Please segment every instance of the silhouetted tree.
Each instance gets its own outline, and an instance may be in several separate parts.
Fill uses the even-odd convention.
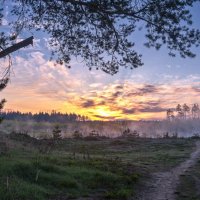
[[[177,116],[181,119],[185,116],[184,115],[182,107],[179,103],[176,108],[177,114],[178,112]]]
[[[6,86],[8,82],[8,78],[3,78],[5,79],[1,79],[0,82],[0,91],[2,91]],[[0,101],[0,114],[1,112],[1,111],[6,101],[7,100],[3,99]],[[3,119],[1,116],[0,119],[0,123],[1,123]]]
[[[192,18],[189,7],[199,0],[139,0],[51,0],[10,0],[15,2],[13,9],[11,2],[9,5],[13,15],[17,16],[17,21],[13,24],[16,31],[16,37],[24,28],[40,30],[47,32],[50,36],[49,42],[53,49],[52,57],[56,56],[57,62],[61,64],[65,63],[70,68],[69,62],[72,57],[82,57],[85,61],[89,69],[95,68],[100,69],[110,74],[118,73],[119,67],[128,67],[132,69],[142,65],[141,56],[136,52],[134,44],[134,38],[131,37],[136,30],[144,29],[146,39],[145,46],[159,49],[164,43],[169,50],[169,55],[174,56],[177,52],[183,57],[193,57],[196,55],[191,52],[191,47],[200,45],[200,31],[190,27],[192,24]]]
[[[11,53],[21,48],[33,43],[33,37],[27,39],[13,45],[5,49],[4,49],[7,44],[8,37],[5,37],[5,36],[3,32],[0,32],[0,50],[1,48],[0,54],[0,58],[3,58],[7,56]],[[9,56],[9,63],[3,74],[3,78],[1,79],[0,80],[0,91],[5,88],[8,82],[9,78],[8,79],[9,75],[11,66],[11,61]],[[0,112],[3,107],[6,101],[5,99],[4,99],[0,101]],[[3,15],[0,13],[0,25],[1,27],[2,19]],[[0,120],[0,124],[2,120],[2,118],[1,117]],[[12,40],[12,38],[9,38],[9,40]],[[1,12],[1,8],[0,11]]]
[[[9,36],[7,36],[3,33],[5,32],[0,32],[0,58],[4,58],[10,54],[11,53],[21,48],[33,43],[33,37],[31,37],[27,39],[17,43],[7,48],[6,47],[9,43],[9,41],[11,41],[16,38],[14,38]],[[0,80],[0,91],[5,88],[8,82],[9,78],[8,79],[9,75],[11,66],[11,61],[9,56],[9,59],[8,65],[5,69],[3,75],[2,73],[3,78],[1,79]],[[6,101],[7,100],[3,99],[0,102],[0,113],[2,109]],[[0,28],[2,25],[2,21],[3,17],[2,13],[3,9],[0,9]],[[0,117],[0,124],[2,121],[2,117]]]
[[[56,140],[61,139],[62,138],[61,134],[61,130],[58,125],[56,125],[53,130],[53,139]]]
[[[171,109],[169,109],[166,111],[167,117],[167,118],[170,122],[171,121],[175,118],[174,113],[175,112]]]
[[[192,117],[193,119],[198,118],[199,118],[199,111],[200,113],[199,105],[196,103],[197,104],[193,104],[191,111],[192,109]]]
[[[190,107],[186,104],[184,104],[183,107],[184,118],[186,119],[187,117],[187,113],[191,112],[190,111]]]

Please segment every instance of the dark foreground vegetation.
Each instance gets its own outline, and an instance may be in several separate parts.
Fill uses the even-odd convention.
[[[0,200],[28,200],[39,200],[76,199],[80,197],[84,199],[128,199],[134,196],[137,191],[139,191],[145,181],[150,175],[153,172],[168,170],[188,158],[194,147],[195,139],[166,138],[158,139],[147,139],[126,137],[112,139],[99,137],[89,137],[78,139],[60,139],[38,140],[25,134],[15,133],[8,135],[2,135],[0,145]]]

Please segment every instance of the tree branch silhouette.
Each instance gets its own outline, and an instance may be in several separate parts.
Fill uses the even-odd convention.
[[[18,50],[31,44],[32,46],[33,44],[33,36],[32,36],[28,38],[9,47],[1,51],[0,52],[0,58],[2,58],[10,54],[11,53],[12,53]]]

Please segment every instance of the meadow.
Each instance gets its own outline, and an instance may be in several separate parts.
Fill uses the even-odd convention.
[[[186,138],[167,137],[165,138],[144,138],[129,136],[122,136],[111,138],[100,136],[90,136],[79,138],[67,138],[54,140],[52,139],[37,139],[32,137],[25,133],[15,132],[8,134],[1,133],[0,153],[0,199],[5,200],[11,200],[15,199],[26,200],[46,200],[83,199],[137,199],[137,194],[141,192],[145,186],[146,181],[150,179],[152,173],[167,171],[178,165],[190,157],[191,152],[195,150],[195,142],[199,139],[194,137]],[[181,178],[181,183],[177,190],[177,194],[184,196],[181,192],[187,183],[188,180]],[[191,173],[195,173],[199,166],[199,164],[192,169]],[[191,184],[192,190],[198,192]]]

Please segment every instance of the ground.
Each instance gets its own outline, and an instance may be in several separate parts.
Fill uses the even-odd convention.
[[[5,200],[28,200],[54,200],[77,199],[136,199],[138,194],[147,189],[146,183],[151,180],[152,174],[168,172],[178,166],[186,160],[190,158],[191,153],[195,151],[196,145],[196,139],[172,138],[159,138],[155,139],[139,138],[112,138],[114,139],[100,137],[98,138],[93,137],[59,140],[55,141],[47,140],[37,140],[26,135],[13,133],[12,135],[2,136],[0,146],[1,151],[0,160],[0,199]],[[177,196],[186,195],[181,193],[184,184],[188,184],[188,180],[183,179],[183,175],[176,192]],[[199,163],[192,166],[191,173],[194,175],[199,167]]]
[[[152,173],[152,175],[151,179],[146,181],[144,185],[143,190],[141,193],[137,194],[137,198],[135,199],[146,200],[150,200],[154,199],[155,200],[176,200],[179,196],[176,195],[180,193],[178,193],[177,188],[182,182],[180,180],[180,176],[186,175],[185,174],[185,172],[195,165],[200,157],[200,143],[198,140],[196,143],[196,149],[191,153],[190,158],[187,159],[183,162],[169,170],[164,172],[160,172]],[[179,191],[184,191],[185,189],[186,188],[181,188],[183,189]],[[188,184],[188,188],[192,187]]]

